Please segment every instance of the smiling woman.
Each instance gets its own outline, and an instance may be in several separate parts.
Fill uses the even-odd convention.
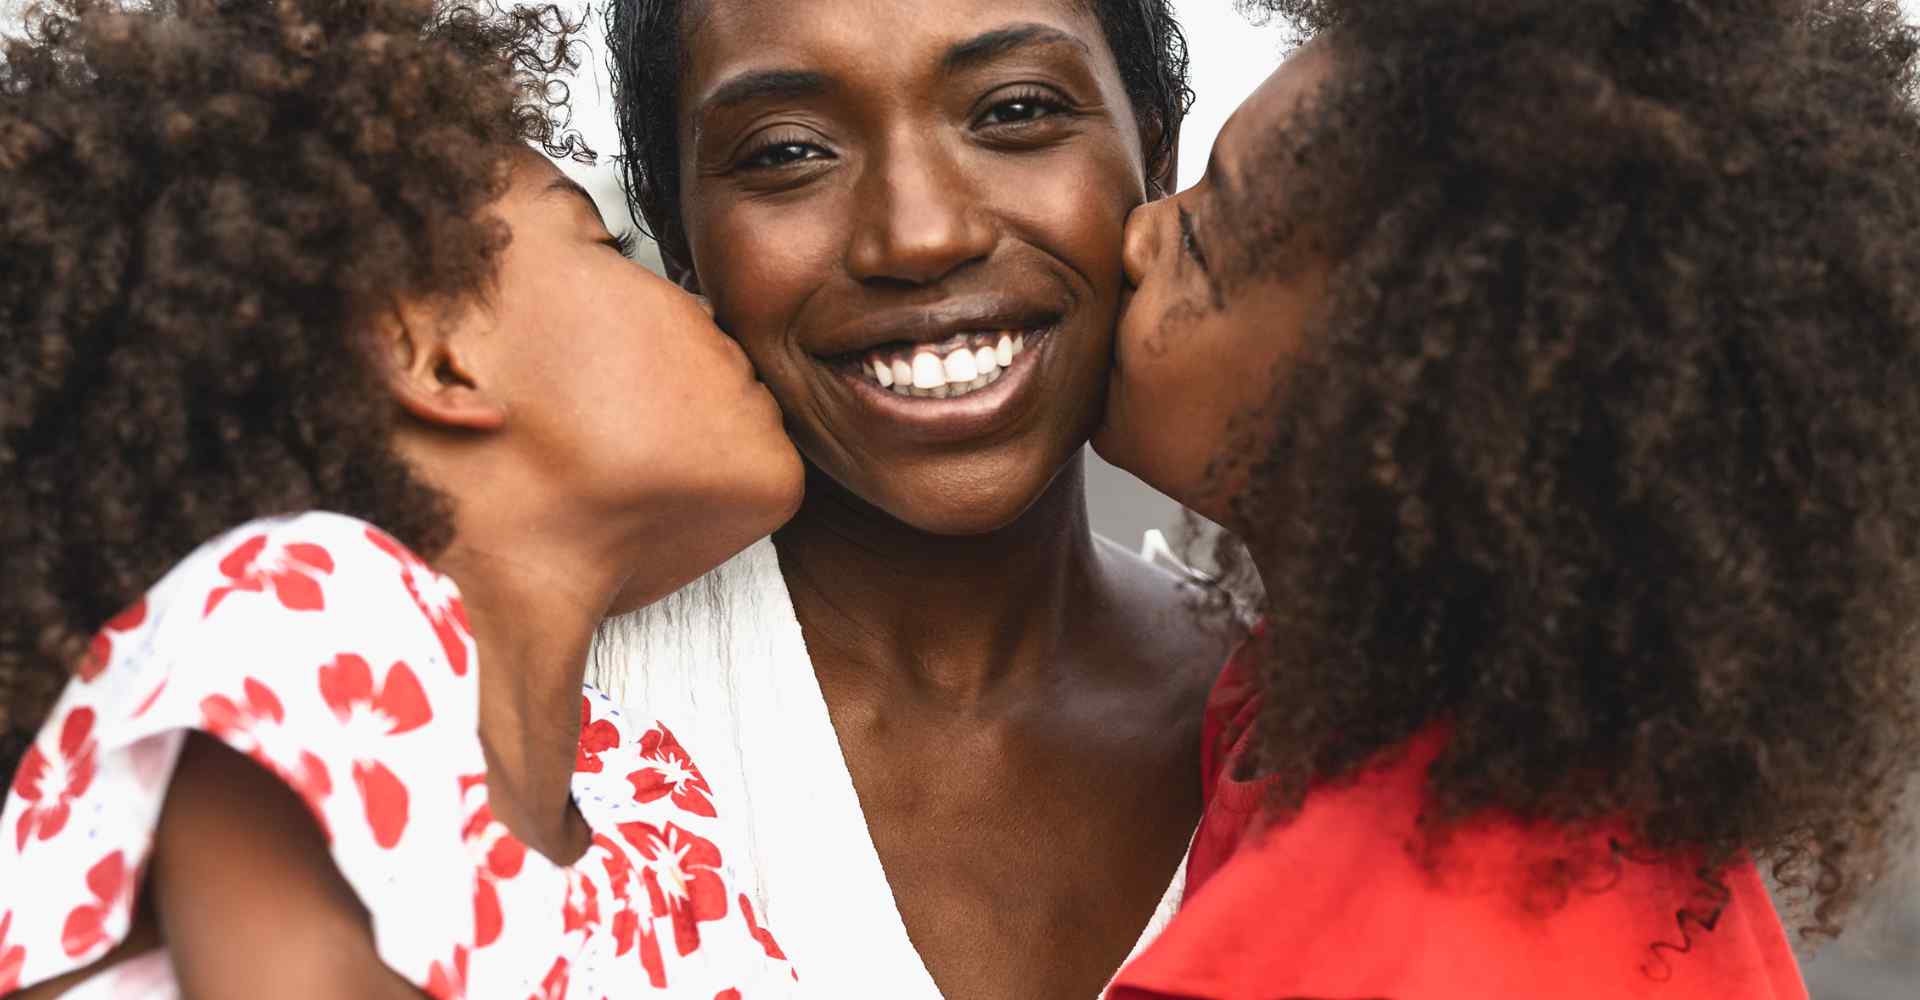
[[[734,749],[720,782],[745,788],[758,832],[768,910],[813,986],[833,995],[1094,996],[1176,894],[1177,867],[1196,820],[1199,703],[1223,650],[1190,615],[1180,581],[1091,536],[1080,453],[1099,417],[1123,282],[1119,252],[1124,218],[1170,175],[1173,134],[1186,105],[1184,48],[1166,4],[1152,0],[1091,3],[973,0],[945,5],[631,0],[614,5],[611,38],[630,193],[677,279],[704,292],[774,394],[809,467],[809,496],[796,520],[747,561],[721,597],[725,635],[708,644],[689,623],[690,606],[621,623],[602,650],[603,668],[656,702],[674,687],[704,715],[702,757]],[[734,651],[730,676],[712,677],[717,647]]]
[[[689,33],[679,213],[695,275],[782,401],[805,451],[830,479],[909,525],[943,534],[970,534],[1003,528],[1030,506],[1083,442],[1095,417],[1121,283],[1116,248],[1126,211],[1145,195],[1142,133],[1111,58],[1063,27],[1027,20],[1028,12],[983,5],[928,41],[912,62],[871,59],[884,42],[914,35],[909,23],[889,25],[853,8],[811,7],[803,26],[744,5],[715,4]],[[975,392],[980,349],[1004,337],[1011,365],[991,392]],[[900,363],[921,395],[882,393],[863,368]],[[1078,33],[1098,40],[1097,25],[1083,14]]]

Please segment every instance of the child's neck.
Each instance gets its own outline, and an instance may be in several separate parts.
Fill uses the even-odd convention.
[[[570,797],[579,734],[582,691],[589,643],[619,588],[611,572],[596,572],[589,554],[570,559],[564,547],[528,535],[523,543],[502,545],[462,535],[434,562],[459,585],[479,652],[479,735],[486,754],[491,807],[496,817],[531,848],[559,863],[570,863],[585,851],[592,836]]]

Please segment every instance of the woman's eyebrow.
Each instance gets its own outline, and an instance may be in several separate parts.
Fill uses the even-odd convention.
[[[1084,41],[1062,30],[1038,23],[1021,23],[994,29],[958,43],[947,50],[942,60],[942,70],[949,75],[978,67],[1018,50],[1042,46],[1069,45],[1091,56],[1091,51]]]
[[[821,95],[829,89],[829,81],[825,74],[812,71],[785,69],[746,70],[716,85],[696,106],[696,120],[711,114],[745,104],[764,100],[809,98]]]

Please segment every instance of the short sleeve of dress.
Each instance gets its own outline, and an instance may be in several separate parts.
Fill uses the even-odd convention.
[[[86,967],[124,938],[174,767],[188,732],[203,732],[259,763],[299,795],[327,836],[333,861],[373,916],[377,950],[392,970],[425,989],[473,932],[471,908],[443,904],[474,895],[474,868],[462,844],[464,786],[486,770],[477,739],[477,693],[464,614],[453,586],[380,530],[342,515],[310,513],[251,523],[202,546],[102,630],[15,774],[0,826],[0,993]]]

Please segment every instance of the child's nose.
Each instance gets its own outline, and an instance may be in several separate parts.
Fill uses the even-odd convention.
[[[1171,203],[1171,199],[1162,199],[1144,204],[1134,209],[1127,220],[1123,242],[1123,265],[1127,282],[1131,288],[1139,288],[1152,266],[1159,250],[1160,234],[1164,227],[1162,220]]]

